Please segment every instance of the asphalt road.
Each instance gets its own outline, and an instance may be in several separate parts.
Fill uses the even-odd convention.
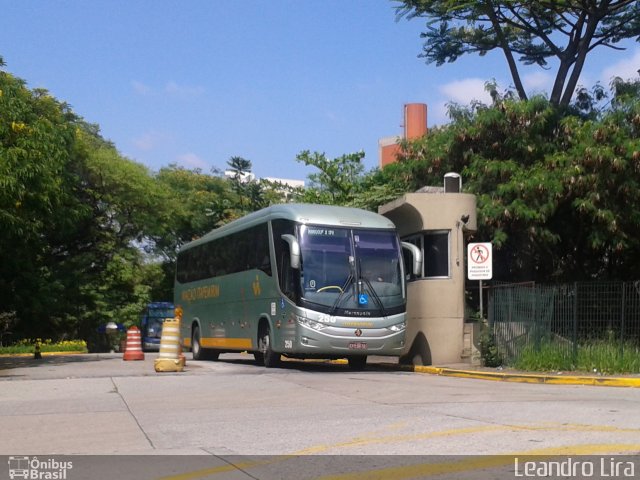
[[[0,455],[205,455],[217,462],[206,475],[165,477],[170,478],[221,478],[218,470],[228,468],[228,459],[240,456],[239,463],[255,456],[322,455],[317,461],[336,465],[353,455],[375,455],[381,465],[396,463],[400,456],[463,455],[589,455],[640,454],[640,389],[584,386],[538,385],[443,377],[410,372],[390,371],[372,366],[361,372],[350,371],[346,365],[288,362],[279,370],[255,366],[250,355],[223,355],[219,362],[197,362],[189,359],[184,373],[155,373],[153,365],[154,354],[146,354],[146,360],[124,362],[118,354],[49,357],[38,360],[30,358],[0,358]],[[224,478],[272,478],[256,475],[243,476],[242,469],[233,468]],[[413,478],[396,471],[390,478]],[[459,464],[476,457],[456,457]],[[402,461],[403,469],[413,461]]]

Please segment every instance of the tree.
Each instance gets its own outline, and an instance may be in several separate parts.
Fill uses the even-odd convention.
[[[0,70],[0,312],[14,312],[14,332],[30,330],[34,333],[46,333],[55,322],[59,323],[66,305],[63,298],[65,284],[56,277],[56,267],[69,237],[91,212],[75,196],[76,177],[71,169],[77,159],[73,150],[76,118],[67,106],[55,100],[43,90],[28,90],[22,80]]]
[[[525,101],[495,97],[497,102],[491,107],[480,104],[452,109],[452,123],[433,129],[424,138],[404,144],[401,160],[374,174],[377,183],[385,182],[409,192],[425,185],[439,185],[444,173],[452,171],[462,172],[466,192],[477,194],[479,227],[478,238],[491,240],[495,247],[494,278],[501,280],[571,281],[593,279],[629,280],[638,276],[633,270],[640,260],[640,240],[635,232],[640,231],[640,102],[637,95],[640,81],[625,85],[616,80],[610,108],[595,117],[590,114],[561,114],[546,98],[538,97]]]
[[[67,105],[56,100],[43,90],[28,90],[22,80],[0,71],[0,229],[0,317],[11,321],[15,337],[80,337],[95,345],[98,326],[112,320],[134,322],[140,307],[150,300],[150,291],[156,284],[155,274],[158,270],[143,251],[161,231],[171,217],[166,195],[146,168],[121,156],[114,146],[101,137],[97,126],[88,124],[74,114]]]
[[[636,37],[640,40],[640,4],[634,0],[551,0],[547,1],[487,0],[459,1],[449,0],[400,0],[401,5],[396,9],[400,17],[427,19],[427,29],[421,36],[426,39],[421,56],[429,63],[435,62],[439,66],[446,62],[453,62],[463,55],[476,53],[482,56],[496,48],[503,52],[517,93],[522,100],[527,100],[527,95],[522,82],[516,59],[527,65],[535,64],[547,69],[549,59],[556,58],[558,65],[550,100],[555,106],[568,106],[574,94],[588,54],[598,47],[606,47],[617,50],[623,50],[618,44],[623,40]]]
[[[151,299],[151,290],[159,282],[146,273],[155,269],[161,271],[157,258],[147,254],[154,252],[154,240],[162,237],[172,214],[169,194],[155,180],[150,171],[145,166],[121,156],[113,145],[103,139],[95,126],[80,124],[76,130],[75,149],[82,161],[76,171],[79,180],[77,194],[91,210],[91,216],[69,241],[68,246],[82,240],[82,250],[70,253],[66,262],[78,272],[77,276],[83,281],[78,285],[75,281],[78,331],[82,338],[89,339],[94,336],[97,326],[110,320],[132,324],[138,320],[139,313]]]
[[[237,196],[230,202],[239,206],[232,215],[232,218],[238,218],[250,212],[257,210],[263,204],[261,196],[261,190],[258,184],[253,181],[252,166],[251,161],[238,156],[233,156],[227,163],[232,173],[230,180],[232,189]],[[214,204],[214,208],[219,205]]]
[[[349,206],[376,211],[379,205],[394,200],[410,189],[409,182],[403,182],[400,177],[392,175],[393,166],[389,166],[383,170],[375,169],[365,173],[363,162],[364,152],[349,153],[333,159],[328,159],[324,153],[304,151],[297,155],[296,161],[315,167],[318,171],[307,176],[310,183],[305,189],[294,189],[290,193],[294,200],[309,203]]]
[[[152,251],[162,261],[159,282],[154,285],[151,296],[155,300],[166,300],[172,298],[176,256],[181,246],[202,236],[217,226],[222,221],[227,219],[227,212],[212,213],[212,205],[234,196],[226,180],[217,176],[204,173],[198,169],[191,170],[175,165],[170,165],[161,169],[154,177],[158,187],[166,194],[166,208],[168,215],[165,219],[158,218],[158,223],[151,238],[153,246]]]
[[[283,201],[286,192],[280,191],[279,187],[271,182],[261,180],[257,181],[251,172],[252,161],[234,155],[227,163],[232,173],[228,181],[231,188],[232,195],[224,195],[213,201],[208,210],[208,215],[216,219],[216,226],[220,225],[266,207],[272,203]]]
[[[226,179],[204,173],[197,169],[191,170],[175,165],[170,165],[161,169],[155,176],[155,180],[161,190],[165,191],[168,197],[167,202],[167,207],[170,213],[162,230],[158,235],[153,237],[156,248],[156,252],[169,261],[174,261],[179,248],[186,243],[202,236],[217,226],[218,218],[212,218],[207,215],[207,210],[213,202],[233,196]]]
[[[240,181],[244,180],[247,175],[251,173],[252,165],[251,161],[238,156],[233,156],[235,157],[231,157],[227,164],[233,174],[232,178],[236,179]]]
[[[361,152],[343,155],[334,159],[328,159],[324,153],[304,151],[296,156],[296,161],[306,165],[316,167],[319,171],[308,176],[310,184],[301,197],[302,201],[313,203],[341,205],[347,205],[354,201],[360,189],[360,184],[364,168],[362,161],[365,154]]]

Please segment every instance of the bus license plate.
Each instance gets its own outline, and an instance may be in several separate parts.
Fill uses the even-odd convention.
[[[349,349],[362,350],[366,350],[367,348],[367,343],[363,342],[353,342],[349,343]]]

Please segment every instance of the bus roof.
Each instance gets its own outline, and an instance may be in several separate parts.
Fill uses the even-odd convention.
[[[147,308],[173,308],[173,306],[174,306],[172,302],[151,302],[147,304]]]
[[[244,216],[208,233],[202,237],[183,246],[182,249],[189,248],[232,233],[275,219],[286,219],[304,224],[317,225],[324,225],[340,227],[352,227],[382,229],[395,229],[395,225],[387,218],[376,213],[356,208],[338,206],[294,203],[277,204]]]

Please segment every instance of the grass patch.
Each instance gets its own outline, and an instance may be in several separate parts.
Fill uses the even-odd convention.
[[[640,373],[640,345],[628,342],[624,344],[608,342],[604,341],[593,341],[578,345],[575,359],[572,345],[547,342],[537,346],[532,345],[526,346],[513,365],[519,369],[533,371],[575,371],[608,374],[633,373]]]
[[[51,352],[75,352],[84,353],[88,352],[86,342],[83,340],[69,340],[57,342],[54,342],[50,339],[23,339],[9,346],[4,346],[0,347],[0,354],[34,354],[36,344],[40,344],[40,350],[42,353]]]

